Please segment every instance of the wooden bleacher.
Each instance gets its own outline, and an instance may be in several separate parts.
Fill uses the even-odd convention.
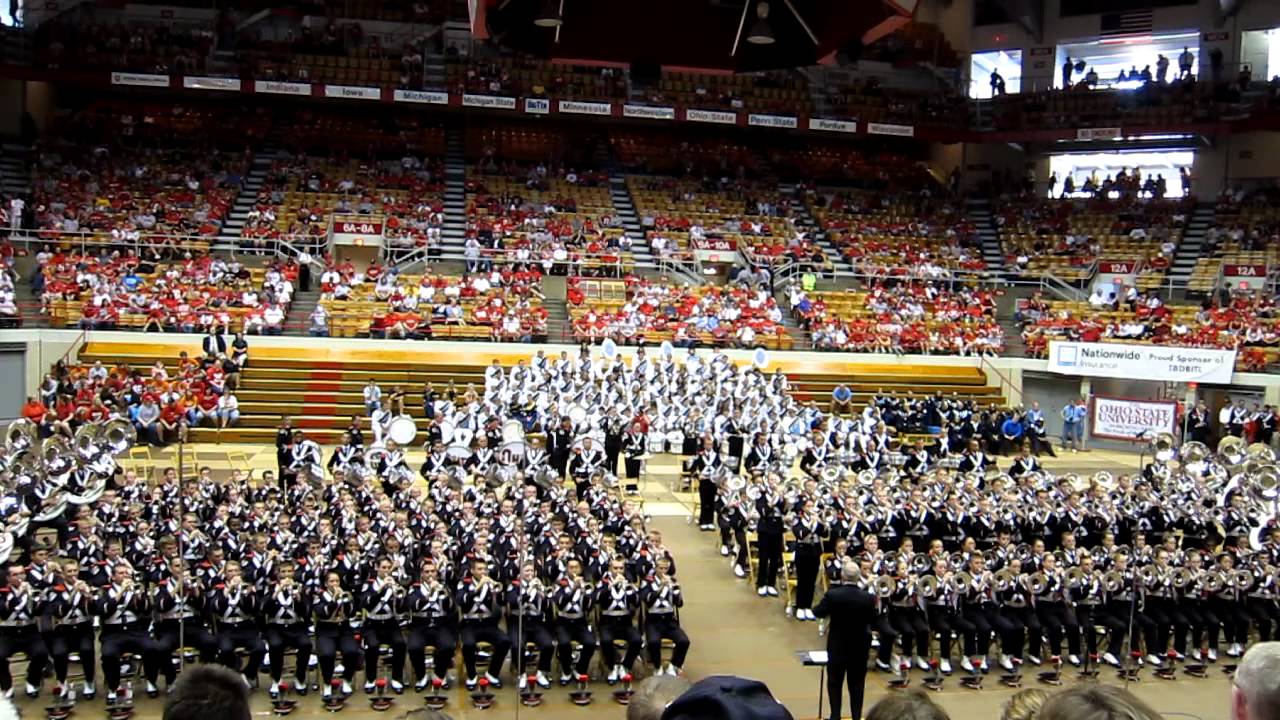
[[[342,348],[340,342],[330,342],[328,347],[253,347],[237,393],[242,416],[238,426],[219,433],[209,426],[192,430],[192,441],[271,443],[282,415],[291,415],[295,426],[323,444],[336,442],[352,416],[366,416],[361,390],[371,377],[382,386],[385,398],[396,384],[406,393],[406,412],[417,420],[420,433],[427,427],[421,401],[424,384],[429,382],[442,392],[452,380],[460,393],[471,383],[482,392],[484,370],[495,356],[512,365],[517,357],[531,357],[536,349],[510,344],[495,344],[492,352],[461,352],[445,349],[425,351],[419,343],[396,348],[400,341],[389,341],[385,349]],[[906,395],[951,394],[985,403],[1003,403],[999,388],[990,386],[979,368],[929,365],[851,364],[832,356],[831,363],[802,362],[800,370],[788,373],[794,394],[800,402],[812,400],[825,407],[835,386],[844,382],[853,390],[855,403],[865,403],[876,394]],[[184,336],[187,340],[164,344],[89,342],[79,351],[79,362],[89,364],[98,360],[109,366],[124,362],[145,372],[159,359],[173,371],[180,350],[199,355],[199,336]]]

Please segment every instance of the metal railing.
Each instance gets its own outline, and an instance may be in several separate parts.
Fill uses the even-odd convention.
[[[1023,392],[1021,387],[1010,378],[993,363],[987,355],[979,353],[979,368],[985,372],[995,376],[1001,392],[1005,396],[1010,407],[1022,404]],[[1013,401],[1015,393],[1017,397],[1017,402]]]

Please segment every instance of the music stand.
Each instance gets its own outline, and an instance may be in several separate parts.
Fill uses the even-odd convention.
[[[798,651],[796,655],[803,667],[819,666],[820,672],[818,695],[818,705],[817,720],[823,720],[825,680],[825,671],[829,661],[828,652],[824,650]]]

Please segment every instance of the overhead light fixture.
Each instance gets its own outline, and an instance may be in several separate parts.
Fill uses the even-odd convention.
[[[542,9],[534,19],[534,25],[544,28],[556,28],[560,27],[562,23],[563,5],[563,0],[560,0],[558,7],[556,0],[547,0],[543,5]]]
[[[769,12],[769,3],[762,0],[756,4],[756,11],[757,19],[746,38],[747,42],[756,45],[771,45],[776,41],[772,30],[767,20]]]

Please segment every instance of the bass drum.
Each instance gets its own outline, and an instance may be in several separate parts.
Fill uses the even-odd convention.
[[[413,419],[407,416],[401,416],[392,420],[388,429],[388,437],[396,442],[399,446],[406,447],[410,445],[416,436],[417,433],[416,424]]]
[[[652,430],[648,433],[647,440],[647,445],[649,453],[661,453],[665,451],[666,436],[660,431]]]

